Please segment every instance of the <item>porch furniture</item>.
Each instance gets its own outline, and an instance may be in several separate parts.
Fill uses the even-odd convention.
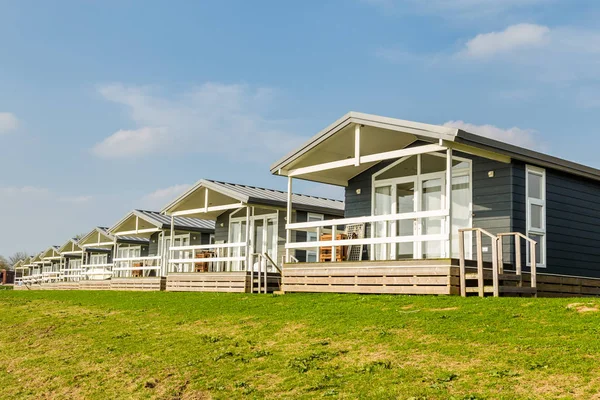
[[[208,272],[209,270],[209,266],[210,262],[208,260],[207,262],[203,262],[197,263],[194,264],[194,272]],[[201,251],[195,255],[195,258],[200,259],[205,259],[214,257],[214,253],[211,251]]]
[[[321,247],[319,250],[319,258],[320,262],[327,262],[332,261],[332,247]],[[348,251],[348,246],[336,246],[336,262],[346,261],[347,257]],[[320,240],[323,241],[332,241],[332,234],[322,234]],[[348,238],[348,235],[340,233],[336,235],[336,240],[343,240]]]
[[[345,233],[349,239],[363,239],[365,236],[365,224],[364,223],[360,224],[352,224],[346,225]],[[364,248],[365,245],[359,244],[361,245],[350,245],[349,247],[347,261],[361,261]]]
[[[136,269],[132,270],[132,277],[143,277],[143,270],[141,269]],[[143,266],[142,263],[141,263],[137,262],[139,263],[133,263],[132,265],[135,269],[135,267],[139,267],[141,268]]]

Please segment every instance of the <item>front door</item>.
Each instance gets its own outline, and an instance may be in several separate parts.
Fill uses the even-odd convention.
[[[249,246],[250,254],[268,254],[271,259],[276,262],[277,252],[277,214],[255,216],[250,218],[250,230],[251,234]],[[230,242],[233,243],[245,242],[246,238],[246,219],[243,217],[231,221],[230,226]],[[243,262],[235,261],[230,263],[231,271],[237,271],[242,270]],[[245,249],[233,248],[230,251],[231,256],[245,256]],[[259,261],[258,255],[252,258],[253,265],[246,270],[252,269],[257,270]],[[268,262],[267,268],[270,270],[274,267]]]
[[[440,210],[444,207],[445,173],[432,173],[416,177],[416,176],[385,180],[378,182],[375,188],[374,205],[374,215],[408,214],[420,211],[431,211]],[[434,235],[443,233],[444,225],[444,219],[440,217],[429,217],[427,218],[409,218],[386,222],[378,222],[374,224],[374,237],[406,237],[406,241],[389,244],[378,244],[374,246],[374,255],[376,260],[435,258],[441,257],[444,249],[442,241],[422,241],[413,239],[428,235]]]

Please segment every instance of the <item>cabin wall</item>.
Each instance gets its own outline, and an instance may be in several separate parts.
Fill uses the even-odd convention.
[[[160,232],[156,232],[151,235],[149,245],[142,245],[142,256],[155,256],[160,255],[160,244],[161,244],[159,239],[160,235]],[[144,248],[148,249],[146,254],[144,254]]]
[[[545,273],[593,277],[600,277],[600,211],[600,182],[554,170],[546,169],[546,254],[547,264],[546,268],[539,268],[538,272]],[[522,165],[523,185],[523,204],[525,201],[525,165]],[[522,227],[525,231],[525,216]],[[522,210],[525,214],[525,204]]]

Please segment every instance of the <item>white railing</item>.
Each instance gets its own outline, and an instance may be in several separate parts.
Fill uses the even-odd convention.
[[[113,259],[114,263],[113,271],[122,271],[145,270],[159,270],[161,257],[159,256],[148,256],[146,257],[137,257],[117,258]]]
[[[247,242],[240,242],[236,243],[210,244],[200,245],[174,246],[169,249],[169,272],[173,272],[174,266],[179,266],[179,272],[194,272],[194,264],[209,263],[209,271],[241,270],[245,269],[246,258],[245,254],[247,246]],[[196,257],[204,253],[207,257]]]
[[[282,272],[279,267],[267,253],[255,253],[251,254],[252,260],[252,265],[251,269],[252,273],[251,278],[250,293],[254,292],[254,272],[258,273],[257,274],[257,280],[258,288],[257,286],[258,293],[267,293],[268,289],[268,273],[273,272],[268,269],[275,270],[281,274]],[[255,263],[254,260],[258,260]]]
[[[112,277],[113,273],[112,271],[113,267],[113,263],[102,263],[100,264],[86,264],[82,266],[83,271],[81,275],[84,277],[87,277],[87,279],[97,279],[99,276],[102,279],[107,279]]]
[[[365,245],[391,245],[399,243],[432,242],[438,241],[445,243],[441,248],[441,252],[446,253],[446,244],[449,239],[445,222],[449,214],[448,210],[434,210],[417,212],[348,218],[286,224],[286,230],[309,232],[316,232],[318,240],[301,242],[286,243],[286,249],[295,250],[313,250],[323,247],[332,248],[331,261],[336,260],[336,247],[342,246]],[[390,225],[403,220],[416,220],[419,224],[419,231],[421,222],[428,219],[439,220],[442,233],[436,234],[425,234],[405,236],[387,235]],[[355,238],[337,239],[338,233],[344,233],[343,229],[339,231],[338,227],[354,224],[364,224],[371,224],[371,235],[375,237],[365,238]],[[375,236],[376,224],[383,224],[381,231],[385,232],[385,236]],[[320,240],[322,234],[331,234],[331,240]],[[385,254],[389,253],[386,248]]]

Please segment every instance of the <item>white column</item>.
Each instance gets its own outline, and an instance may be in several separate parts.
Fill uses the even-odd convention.
[[[360,124],[356,124],[355,129],[355,166],[359,166],[360,164],[360,146],[361,130],[361,126]]]
[[[448,234],[448,238],[445,249],[446,257],[451,258],[452,256],[452,225],[451,221],[452,195],[452,149],[448,148],[446,152],[446,194],[445,199],[446,201],[445,208],[448,212],[448,216],[446,218],[446,231]]]
[[[167,250],[166,246],[164,242],[163,245],[164,250],[162,250],[167,252],[167,269],[168,269],[170,265],[170,261],[173,257],[173,255],[171,249],[173,247],[174,241],[174,235],[175,231],[174,226],[174,217],[175,216],[171,215],[170,234],[170,241],[168,249]],[[164,238],[164,233],[163,236]]]
[[[250,217],[251,207],[247,206],[246,209],[246,240],[245,244],[246,254],[246,262],[245,270],[248,271],[250,270],[251,255],[250,252],[250,225],[251,221]],[[252,285],[251,287],[251,292],[252,290]]]
[[[292,177],[288,177],[287,198],[287,206],[286,221],[286,225],[292,223]],[[286,226],[286,245],[291,242],[291,231]],[[289,263],[291,262],[290,255],[290,249],[286,248],[286,262]]]

